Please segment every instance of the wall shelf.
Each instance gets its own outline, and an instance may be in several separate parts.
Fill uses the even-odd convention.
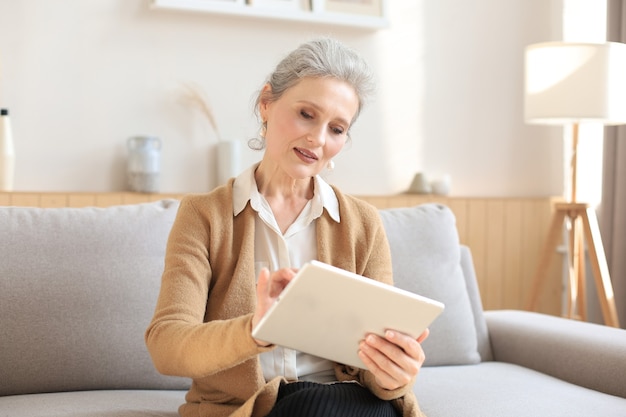
[[[377,16],[325,11],[315,11],[319,6],[314,6],[312,11],[303,8],[276,6],[263,2],[257,5],[253,4],[247,4],[240,0],[229,1],[221,0],[152,0],[152,9],[165,9],[216,14],[254,18],[313,23],[334,25],[372,30],[385,28],[389,27],[386,10],[386,0],[381,0],[381,15]],[[322,2],[314,1],[314,4]]]

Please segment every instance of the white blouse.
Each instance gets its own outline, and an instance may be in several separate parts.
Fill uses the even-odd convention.
[[[258,190],[254,174],[258,164],[255,164],[236,178],[234,184],[233,203],[235,216],[241,212],[249,201],[252,207],[257,213],[255,229],[255,273],[257,277],[262,267],[266,267],[270,270],[277,270],[283,268],[299,268],[307,262],[317,258],[315,219],[319,218],[325,208],[333,220],[340,222],[338,201],[332,188],[319,176],[314,177],[314,197],[307,204],[298,217],[285,233],[281,232],[270,206]],[[289,381],[301,380],[325,383],[336,381],[333,365],[331,361],[283,347],[277,345],[276,349],[260,354],[261,363],[265,379],[268,381],[277,376],[283,376]]]

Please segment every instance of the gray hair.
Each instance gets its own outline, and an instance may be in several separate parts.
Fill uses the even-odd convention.
[[[301,45],[290,53],[278,63],[274,71],[267,79],[265,83],[272,87],[269,96],[262,92],[258,94],[255,103],[255,112],[258,113],[262,98],[272,101],[278,100],[286,90],[296,85],[302,78],[317,78],[330,77],[346,82],[354,88],[358,99],[358,107],[352,122],[356,120],[362,108],[374,91],[374,85],[372,72],[365,60],[354,51],[333,38],[320,38],[312,40]]]

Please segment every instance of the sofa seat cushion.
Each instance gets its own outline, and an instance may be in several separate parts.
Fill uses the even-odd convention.
[[[109,391],[82,391],[59,393],[20,395],[0,397],[0,415],[15,417],[89,417],[178,417],[178,407],[183,404],[186,391],[111,390]]]
[[[520,366],[499,362],[484,362],[477,365],[423,368],[413,389],[422,409],[428,417],[449,417],[472,416],[507,417],[545,416],[558,417],[581,417],[585,416],[622,417],[626,415],[626,399],[590,390]]]
[[[160,376],[153,365],[144,342],[144,333],[153,315],[162,275],[166,242],[178,208],[178,202],[170,200],[151,203],[101,208],[50,208],[0,207],[0,252],[2,256],[0,263],[0,355],[2,366],[0,381],[0,396],[44,392],[110,389],[183,389],[189,386],[189,379]]]
[[[439,204],[423,204],[413,207],[381,210],[381,216],[389,241],[393,265],[394,282],[397,287],[440,301],[445,304],[445,311],[430,325],[430,335],[423,345],[426,356],[425,366],[460,365],[478,363],[481,359],[478,348],[478,338],[475,320],[484,321],[480,307],[473,311],[461,263],[461,249],[454,215],[449,208]]]

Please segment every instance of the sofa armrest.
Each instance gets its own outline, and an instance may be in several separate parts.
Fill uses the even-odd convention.
[[[577,385],[620,397],[626,398],[626,330],[541,314],[522,311],[510,311],[500,310],[485,312],[488,329],[493,355],[495,361],[512,363],[550,375]]]

